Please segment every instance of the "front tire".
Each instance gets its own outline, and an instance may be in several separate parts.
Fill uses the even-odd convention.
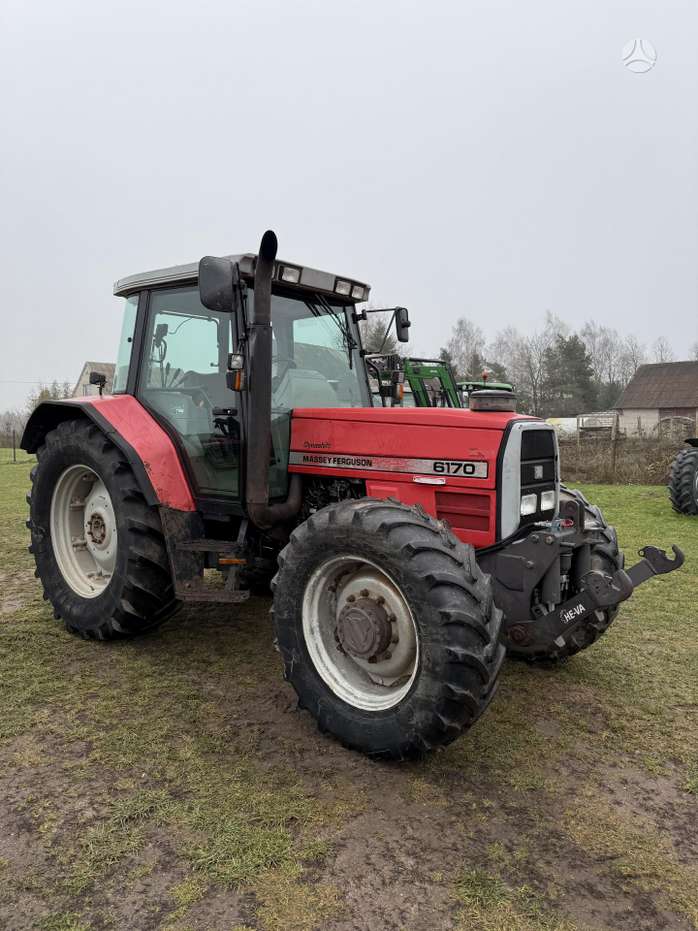
[[[37,451],[38,461],[31,474],[32,488],[28,500],[30,507],[31,552],[36,562],[36,574],[43,586],[44,598],[52,604],[55,618],[63,620],[68,630],[82,637],[104,640],[139,634],[158,626],[177,606],[158,509],[147,505],[129,464],[98,428],[84,420],[65,421],[46,435],[45,442]]]
[[[331,733],[346,746],[376,757],[401,759],[419,755],[432,748],[450,743],[480,717],[492,698],[505,649],[499,644],[501,613],[494,605],[489,577],[479,570],[472,550],[422,510],[396,502],[366,498],[333,504],[318,511],[295,530],[279,559],[279,571],[274,581],[274,625],[287,679],[298,693],[299,705],[311,712],[323,732]]]
[[[698,448],[690,447],[680,451],[674,460],[672,464],[668,488],[672,507],[678,513],[693,516],[698,515]]]

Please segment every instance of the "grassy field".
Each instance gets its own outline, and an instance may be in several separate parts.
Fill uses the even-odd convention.
[[[688,557],[683,571],[644,587],[623,609],[612,629],[596,646],[557,670],[507,663],[492,709],[467,736],[425,762],[402,765],[373,763],[320,736],[281,678],[279,660],[271,645],[269,601],[257,598],[242,609],[183,610],[151,637],[103,646],[69,637],[43,600],[26,548],[25,501],[29,465],[0,464],[0,692],[0,928],[57,931],[96,929],[335,931],[454,929],[466,931],[543,931],[697,929],[698,916],[698,520],[674,516],[660,487],[586,487],[585,492],[606,510],[630,556],[642,543],[681,543]]]

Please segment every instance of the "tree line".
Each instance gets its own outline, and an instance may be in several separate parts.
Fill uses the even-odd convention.
[[[60,383],[54,380],[51,384],[38,386],[31,392],[23,409],[7,410],[0,412],[0,447],[8,447],[12,445],[13,433],[18,444],[29,416],[36,406],[43,401],[61,399],[71,397],[72,393],[72,385],[67,382]]]
[[[543,417],[563,417],[613,408],[622,391],[643,363],[675,361],[674,354],[666,338],[660,335],[649,348],[633,334],[623,336],[615,329],[590,320],[576,333],[558,316],[547,312],[542,328],[524,334],[512,326],[499,331],[491,342],[487,342],[483,330],[465,316],[457,320],[450,337],[440,351],[440,358],[450,363],[459,378],[479,378],[485,368],[491,372],[491,380],[514,383],[519,402],[519,410]],[[698,342],[692,348],[692,358],[698,361]]]

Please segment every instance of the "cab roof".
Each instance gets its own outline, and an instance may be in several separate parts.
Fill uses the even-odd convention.
[[[274,270],[274,280],[286,287],[332,294],[344,302],[355,304],[368,299],[370,286],[353,278],[341,276],[283,260],[276,260]],[[118,296],[126,296],[143,289],[168,285],[193,284],[198,280],[198,262],[190,263],[142,272],[119,279],[114,284],[113,293]],[[239,264],[241,274],[246,278],[252,279],[255,270],[257,255],[252,253],[227,256],[230,260]]]

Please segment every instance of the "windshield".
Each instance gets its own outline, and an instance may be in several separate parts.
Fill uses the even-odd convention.
[[[273,356],[272,361],[272,407],[277,410],[288,410],[301,407],[357,407],[370,406],[369,393],[359,349],[355,325],[344,307],[327,303],[324,299],[306,295],[302,298],[273,294],[272,301]],[[251,319],[253,293],[248,291],[248,313]]]

